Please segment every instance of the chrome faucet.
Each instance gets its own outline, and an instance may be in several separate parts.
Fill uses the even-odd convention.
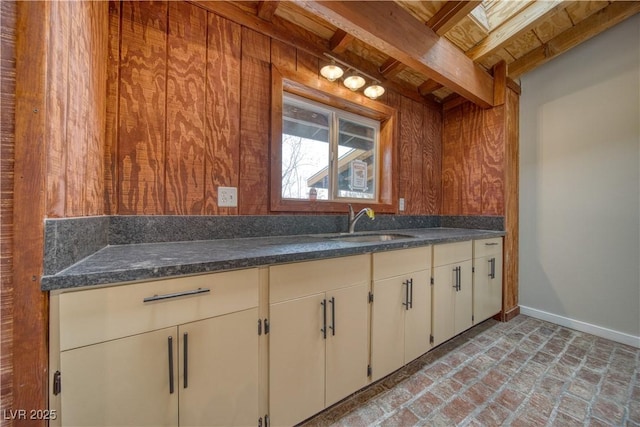
[[[349,211],[349,225],[348,230],[349,234],[354,233],[355,224],[365,213],[372,220],[376,219],[374,211],[370,208],[364,208],[355,215],[353,208],[351,204],[348,205]]]

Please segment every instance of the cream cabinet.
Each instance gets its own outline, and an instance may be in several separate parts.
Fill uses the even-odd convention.
[[[476,240],[473,244],[473,263],[474,267],[473,284],[473,308],[474,324],[479,323],[499,313],[502,308],[502,244],[503,240],[500,236],[499,238]]]
[[[258,269],[244,270],[65,293],[52,296],[53,345],[59,352],[52,357],[51,369],[57,383],[52,399],[58,405],[60,415],[57,422],[66,425],[206,426],[256,425],[258,418],[258,288]]]
[[[433,314],[432,318],[434,345],[438,345],[472,326],[473,291],[472,286],[472,241],[464,241],[437,245],[433,246]]]
[[[374,381],[387,375],[430,350],[431,316],[431,290],[430,285],[431,247],[416,248],[377,253],[373,253],[373,282],[371,324],[371,379]]]
[[[274,266],[269,271],[270,326],[269,339],[269,409],[270,421],[273,426],[293,425],[311,416],[361,388],[367,384],[369,313],[368,298],[370,278],[370,255],[363,255]]]

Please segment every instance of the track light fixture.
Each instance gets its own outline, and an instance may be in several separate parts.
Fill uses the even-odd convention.
[[[323,77],[332,82],[344,76],[343,81],[344,86],[355,92],[363,87],[367,82],[364,77],[369,79],[371,83],[364,89],[364,95],[372,99],[376,99],[383,95],[386,90],[381,86],[379,81],[357,69],[345,63],[330,55],[325,53],[325,56],[332,60],[320,68],[320,73]],[[346,74],[342,67],[346,68]]]

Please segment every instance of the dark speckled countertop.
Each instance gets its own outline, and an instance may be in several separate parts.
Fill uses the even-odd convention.
[[[450,242],[503,236],[505,232],[499,231],[459,228],[438,228],[394,229],[387,233],[407,235],[411,237],[381,242],[351,242],[332,239],[329,234],[256,237],[168,242],[110,245],[104,247],[57,273],[42,276],[41,290],[49,291],[162,278],[284,263],[352,255]],[[380,234],[386,231],[378,230],[358,234]]]

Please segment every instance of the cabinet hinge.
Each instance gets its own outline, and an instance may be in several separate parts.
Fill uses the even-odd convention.
[[[472,273],[475,273],[475,267],[472,267]]]
[[[434,279],[432,276],[430,279],[430,284],[433,285],[434,285]]]
[[[368,297],[368,302],[371,303],[374,301],[374,297],[373,292],[369,292]]]
[[[270,330],[270,326],[269,322],[267,318],[265,318],[264,321],[264,331],[265,335],[269,334]]]
[[[432,335],[430,335],[429,342],[431,344],[435,343],[434,342],[434,336]]]
[[[371,365],[368,365],[367,368],[367,377],[371,377],[372,375],[372,370]]]
[[[474,315],[472,315],[472,322],[474,322]]]
[[[53,395],[57,395],[60,394],[61,390],[61,375],[60,371],[56,371],[53,376]]]

